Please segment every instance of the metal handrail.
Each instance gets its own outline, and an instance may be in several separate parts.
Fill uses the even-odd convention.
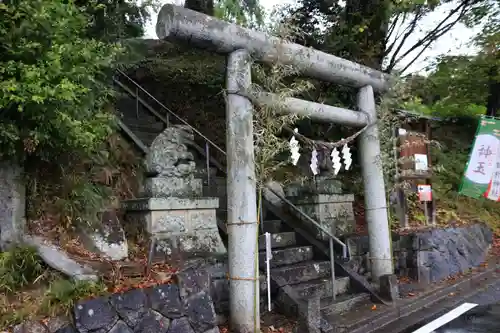
[[[216,149],[222,154],[226,155],[226,152],[195,128],[188,123],[182,118],[159,101],[139,84],[131,78],[125,73],[122,70],[118,69],[116,71],[129,80],[135,87],[135,88],[139,89],[159,105],[171,115],[173,116],[184,125],[190,128],[194,132]]]
[[[310,222],[316,226],[320,231],[324,233],[330,238],[342,247],[343,251],[343,259],[347,258],[347,245],[335,236],[330,233],[327,229],[322,226],[316,221],[305,213],[299,208],[287,199],[286,198],[282,196],[273,189],[269,187],[266,188],[269,190],[281,200],[291,207],[297,212],[304,217]]]
[[[316,221],[287,199],[279,194],[269,186],[266,186],[270,191],[286,204],[294,210],[304,217],[321,231],[329,237],[330,260],[332,280],[332,296],[334,300],[336,298],[335,289],[334,249],[333,242],[335,242],[341,246],[343,251],[342,255],[345,260],[347,257],[347,248],[346,244],[333,235]],[[136,90],[140,89],[142,91],[165,110],[171,115],[173,116],[183,124],[188,127],[197,134],[209,144],[224,155],[227,153],[209,139],[179,116],[159,101],[139,84],[122,71],[118,69],[117,71],[131,82],[135,86]],[[207,160],[207,173],[209,173],[208,166],[208,156],[206,156]],[[225,169],[220,171],[226,173]],[[208,152],[208,145],[207,147],[207,154]],[[163,118],[160,120],[164,121]]]

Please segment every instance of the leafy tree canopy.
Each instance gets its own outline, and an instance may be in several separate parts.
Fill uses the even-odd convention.
[[[444,116],[473,116],[487,114],[494,116],[498,114],[500,107],[500,98],[498,92],[500,88],[500,7],[492,1],[485,12],[481,12],[475,16],[475,20],[481,19],[484,25],[482,31],[474,38],[473,42],[478,49],[477,54],[466,56],[441,56],[436,59],[431,71],[426,78],[412,78],[417,99],[407,107],[418,108],[424,112]]]
[[[118,43],[106,43],[89,37],[87,29],[91,20],[87,13],[74,3],[60,0],[12,0],[0,2],[0,118],[0,152],[4,155],[15,156],[22,159],[32,155],[49,161],[63,153],[84,154],[91,153],[111,133],[111,118],[105,107],[112,93],[106,81],[106,71],[114,65],[124,50]]]
[[[157,0],[148,0],[140,2],[131,0],[74,0],[74,4],[82,11],[86,14],[89,21],[87,29],[88,37],[99,38],[97,39],[113,41],[118,39],[143,37],[144,33],[144,26],[150,18],[150,9],[155,9],[158,5]]]
[[[396,70],[404,72],[428,49],[455,26],[460,23],[466,23],[470,26],[476,25],[484,21],[490,15],[497,0],[403,0],[399,1],[385,0],[370,1],[360,0],[349,0],[345,1],[331,0],[312,1],[308,0],[300,0],[295,4],[287,6],[282,12],[282,18],[291,20],[292,24],[297,25],[304,34],[297,39],[301,42],[365,64],[369,66],[382,69],[388,72]],[[437,10],[442,10],[443,16],[432,26],[423,31],[422,21]],[[409,45],[410,37],[418,33],[423,33],[422,37]]]

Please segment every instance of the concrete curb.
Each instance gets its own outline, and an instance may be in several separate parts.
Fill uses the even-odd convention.
[[[481,292],[489,283],[483,282],[497,275],[497,266],[478,273],[477,273],[453,285],[445,287],[412,302],[388,310],[375,317],[368,318],[358,322],[356,326],[348,331],[350,333],[397,333],[418,323],[430,317],[443,310],[444,307],[460,302],[465,298],[470,297]],[[450,296],[451,293],[461,292],[459,296]],[[445,299],[449,299],[448,303]],[[415,318],[407,318],[411,316]]]

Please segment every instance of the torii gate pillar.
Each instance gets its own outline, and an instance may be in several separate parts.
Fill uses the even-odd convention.
[[[230,275],[230,291],[232,324],[234,333],[254,333],[259,331],[258,299],[255,305],[253,297],[258,296],[255,272],[251,271],[252,267],[258,267],[255,256],[257,241],[255,173],[253,163],[252,106],[248,100],[236,93],[231,94],[233,89],[244,93],[250,82],[249,56],[258,61],[290,65],[300,70],[302,75],[321,80],[350,86],[359,89],[358,106],[363,113],[290,98],[280,102],[269,94],[258,95],[255,102],[262,105],[276,104],[284,112],[291,112],[308,115],[314,119],[358,127],[371,124],[360,136],[360,159],[363,171],[366,217],[369,230],[370,253],[372,258],[372,278],[377,283],[379,277],[393,273],[392,258],[384,181],[380,155],[380,147],[376,117],[374,92],[383,92],[388,89],[390,79],[388,75],[359,64],[319,51],[284,41],[261,32],[246,29],[188,9],[168,4],[163,6],[158,16],[156,31],[159,39],[189,42],[192,46],[228,55],[228,82],[229,94],[227,103],[228,185],[229,235]]]

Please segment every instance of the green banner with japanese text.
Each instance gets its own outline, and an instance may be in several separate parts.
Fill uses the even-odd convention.
[[[467,164],[459,193],[471,197],[476,198],[485,197],[491,200],[500,201],[500,120],[488,117],[482,117],[479,122],[472,150]]]

